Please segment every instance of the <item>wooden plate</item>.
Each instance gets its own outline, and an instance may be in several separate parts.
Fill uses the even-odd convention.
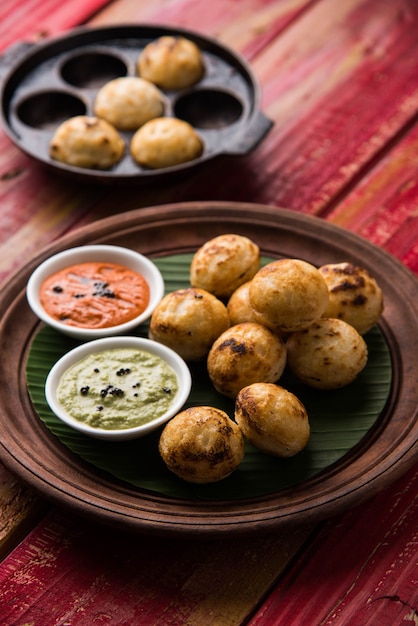
[[[48,498],[77,512],[120,528],[155,534],[174,533],[200,535],[275,529],[285,525],[317,521],[361,502],[388,485],[408,469],[416,460],[418,448],[416,356],[418,344],[418,280],[394,258],[354,234],[315,218],[280,209],[252,204],[199,202],[167,205],[129,212],[100,221],[74,232],[45,249],[8,282],[0,295],[0,336],[2,393],[0,399],[2,427],[0,457],[8,467]],[[380,328],[389,346],[393,362],[393,382],[389,399],[376,424],[361,442],[339,461],[320,474],[296,486],[266,496],[230,501],[191,501],[162,496],[136,489],[116,481],[75,456],[52,435],[35,413],[27,392],[25,377],[25,365],[32,338],[41,326],[26,303],[25,286],[30,274],[45,257],[68,247],[90,243],[108,243],[127,246],[151,256],[191,252],[209,238],[225,232],[236,232],[249,236],[259,244],[264,255],[298,257],[319,265],[346,259],[369,269],[382,287],[385,297],[385,309]]]

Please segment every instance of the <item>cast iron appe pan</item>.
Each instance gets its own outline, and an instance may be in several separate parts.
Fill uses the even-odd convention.
[[[3,57],[0,71],[3,76],[1,96],[1,115],[4,128],[9,137],[22,151],[54,171],[86,182],[109,183],[160,183],[189,173],[215,158],[246,155],[260,143],[272,127],[272,123],[260,110],[260,90],[251,68],[241,56],[211,38],[180,28],[173,29],[162,26],[123,25],[101,28],[77,28],[65,35],[40,44],[23,43],[7,52]],[[129,140],[133,133],[121,133],[127,145],[126,153],[120,163],[107,171],[74,167],[51,159],[48,151],[49,143],[56,128],[66,119],[75,115],[93,115],[93,102],[98,89],[111,79],[125,75],[136,75],[136,60],[146,44],[164,35],[183,36],[195,42],[201,50],[206,68],[205,75],[199,83],[183,90],[163,91],[166,101],[165,115],[184,119],[193,125],[204,141],[204,152],[199,158],[184,164],[156,170],[143,168],[134,162],[129,153]]]

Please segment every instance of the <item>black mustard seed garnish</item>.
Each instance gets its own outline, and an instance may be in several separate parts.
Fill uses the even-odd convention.
[[[120,369],[116,371],[116,375],[119,376],[123,376],[129,374],[131,372],[130,368],[120,368]]]

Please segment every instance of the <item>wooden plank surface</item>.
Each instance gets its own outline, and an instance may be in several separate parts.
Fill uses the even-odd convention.
[[[74,26],[81,25],[93,16],[95,12],[103,8],[109,0],[86,0],[82,2],[69,2],[53,0],[26,0],[22,1],[10,0],[2,0],[0,7],[0,51],[4,51],[10,46],[21,40],[33,43],[41,42],[48,37],[57,35]]]
[[[316,624],[362,626],[391,626],[416,620],[417,585],[416,580],[418,551],[417,532],[418,524],[417,472],[411,471],[399,480],[392,489],[378,494],[367,503],[325,523],[312,533],[306,528],[290,529],[271,536],[260,535],[249,539],[232,537],[214,540],[195,541],[140,537],[118,533],[57,512],[50,514],[0,566],[0,618],[6,623],[13,617],[17,623],[51,625],[59,623],[87,626],[101,619],[115,626],[138,624],[142,626],[177,624],[227,626],[247,623],[252,626]],[[285,571],[292,558],[296,557],[290,569]],[[266,599],[262,607],[257,610],[260,600]],[[267,595],[278,579],[278,585]]]
[[[48,626],[67,623],[73,626],[90,626],[95,623],[108,623],[119,626],[178,625],[233,626],[244,622],[250,610],[266,593],[276,578],[307,537],[306,528],[270,536],[260,535],[249,540],[229,538],[193,542],[181,539],[133,536],[94,526],[71,516],[53,513],[0,565],[0,623]]]
[[[353,229],[362,236],[385,249],[400,260],[418,275],[418,213],[416,209],[418,205],[418,184],[417,180],[418,162],[418,124],[413,124],[405,136],[401,136],[395,146],[367,171],[361,180],[328,215],[329,221],[349,229]]]
[[[35,187],[30,184],[24,174],[28,160],[9,141],[1,128],[0,133],[0,217],[1,221],[0,242],[3,260],[6,255],[14,259],[3,274],[1,278],[7,278],[12,270],[23,263],[31,246],[30,241],[37,229],[42,232],[40,245],[48,243],[54,236],[53,226],[61,220],[60,232],[67,227],[65,217],[59,210],[61,195],[58,190],[53,201],[53,191],[50,196],[52,204],[45,220],[43,185],[48,186],[48,180],[43,184],[42,178]],[[86,0],[81,3],[66,3],[56,0],[26,0],[20,3],[13,0],[3,0],[0,6],[0,53],[4,53],[9,47],[22,40],[35,43],[81,23],[90,17],[105,4],[107,0]],[[46,508],[46,504],[28,487],[12,476],[4,466],[0,464],[0,560],[20,541],[29,528],[36,523]],[[0,62],[1,75],[12,60],[8,56],[8,63]],[[66,212],[71,211],[71,206],[66,208]]]
[[[418,561],[418,473],[412,470],[396,483],[390,493],[385,492],[378,495],[366,504],[327,524],[278,584],[264,605],[249,623],[249,626],[272,626],[276,625],[297,626],[304,624],[367,626],[392,626],[404,624],[416,624],[418,620],[418,587],[417,583]]]
[[[225,0],[209,3],[204,0],[116,0],[94,15],[91,25],[134,22],[163,23],[194,28],[233,47],[250,61],[262,88],[262,109],[276,124],[266,140],[247,158],[213,164],[191,179],[159,188],[111,190],[76,186],[46,172],[15,148],[0,130],[0,181],[1,233],[0,280],[4,281],[37,249],[70,230],[119,211],[166,202],[210,199],[255,201],[314,214],[344,226],[381,245],[418,273],[417,173],[418,169],[418,4],[413,0],[381,0],[377,11],[375,0],[348,0],[336,6],[335,0]],[[131,538],[89,524],[66,513],[52,512],[0,565],[0,621],[21,624],[158,624],[235,625],[245,623],[255,611],[251,624],[373,624],[376,615],[380,624],[417,623],[416,570],[416,471],[412,470],[397,484],[359,508],[323,525],[307,553],[302,548],[315,529],[299,528],[275,536],[204,544]],[[66,3],[28,1],[21,20],[0,19],[0,40],[2,49],[18,38],[37,40],[85,20],[107,3],[96,0]],[[28,514],[34,512],[33,495],[1,470],[0,506],[12,524],[3,523],[3,544],[7,550],[14,546]],[[266,604],[257,612],[259,602],[277,582]],[[0,11],[13,10],[17,2],[5,0]]]
[[[44,502],[37,497],[31,489],[13,476],[0,463],[0,560],[12,550],[18,542],[22,540],[35,523],[37,523],[46,510]]]
[[[325,216],[381,155],[382,149],[400,136],[409,124],[416,122],[418,113],[418,87],[415,79],[418,71],[418,43],[415,35],[418,18],[418,5],[410,0],[382,0],[376,12],[374,0],[348,0],[336,9],[335,0],[323,0],[301,6],[296,16],[294,5],[283,33],[283,9],[289,3],[253,2],[251,14],[248,1],[240,21],[241,38],[231,40],[225,12],[221,21],[218,5],[205,8],[205,19],[199,30],[207,34],[215,34],[225,45],[232,45],[250,61],[262,88],[262,110],[275,122],[275,127],[258,149],[243,163],[231,163],[227,177],[223,176],[224,164],[212,167],[187,184],[164,191],[157,198],[163,202],[169,197],[182,200],[193,199],[198,191],[200,199],[244,199],[257,197],[261,202]],[[175,11],[169,6],[146,14],[148,20],[169,17],[175,25],[190,26],[189,2],[177,2]],[[102,25],[109,16],[117,22],[124,13],[125,0],[121,0],[97,16],[92,23]],[[141,9],[131,13],[140,21]],[[251,36],[257,41],[257,46],[247,43]],[[251,15],[257,15],[256,29]]]
[[[127,210],[146,205],[198,199],[251,200],[320,215],[327,216],[342,198],[373,165],[385,145],[397,142],[407,126],[414,123],[418,112],[418,93],[415,78],[418,71],[418,43],[415,35],[418,18],[418,5],[407,0],[383,0],[376,15],[373,0],[347,0],[343,13],[333,10],[333,0],[298,5],[294,3],[248,1],[240,23],[247,40],[233,47],[240,52],[247,52],[262,88],[262,109],[275,123],[275,127],[263,143],[247,158],[211,164],[191,179],[157,189],[123,189],[123,208]],[[6,253],[0,260],[0,279],[4,279],[21,265],[23,259],[41,246],[70,229],[120,210],[120,190],[78,189],[69,182],[51,175],[22,155],[2,133],[0,139],[0,175],[2,182],[0,197],[7,227],[0,235]],[[173,16],[173,24],[191,26],[187,2],[125,4],[122,0],[94,18],[92,24],[103,25],[111,21],[140,21],[155,22]],[[193,3],[195,16],[200,1],[205,20],[200,29],[205,33],[216,35],[223,43],[232,44],[229,30],[235,22],[235,13],[221,12],[199,0]],[[257,52],[252,55],[248,40],[253,32],[252,13],[257,15]],[[283,32],[285,7],[290,11],[286,28]],[[403,210],[415,215],[412,203]],[[348,227],[356,231],[357,223],[352,219]],[[410,226],[416,235],[418,226],[414,220]],[[18,218],[14,217],[16,204],[20,206]],[[277,29],[280,36],[274,40]]]

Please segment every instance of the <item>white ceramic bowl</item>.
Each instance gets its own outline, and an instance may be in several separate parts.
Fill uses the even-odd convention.
[[[141,437],[153,431],[165,423],[181,410],[189,396],[192,382],[189,368],[178,354],[164,345],[145,338],[123,336],[105,338],[94,340],[81,345],[67,353],[53,366],[47,377],[45,385],[45,395],[49,406],[55,415],[67,425],[80,432],[95,438],[107,440],[126,440]],[[59,381],[69,367],[78,362],[88,355],[117,348],[133,348],[153,354],[164,360],[174,371],[177,377],[178,389],[168,409],[164,414],[145,424],[131,428],[109,430],[96,428],[75,419],[63,407],[57,399],[57,392]]]
[[[128,332],[149,318],[164,294],[164,280],[158,268],[151,260],[137,252],[127,248],[104,244],[82,246],[69,249],[56,254],[42,262],[32,274],[28,282],[26,291],[28,302],[34,313],[44,322],[65,334],[83,340],[87,340],[114,335],[120,335]],[[63,323],[51,317],[42,306],[39,297],[40,287],[44,280],[56,272],[75,264],[94,261],[114,263],[124,266],[142,275],[149,284],[150,294],[148,306],[139,316],[127,322],[111,327],[95,329],[80,328]]]

